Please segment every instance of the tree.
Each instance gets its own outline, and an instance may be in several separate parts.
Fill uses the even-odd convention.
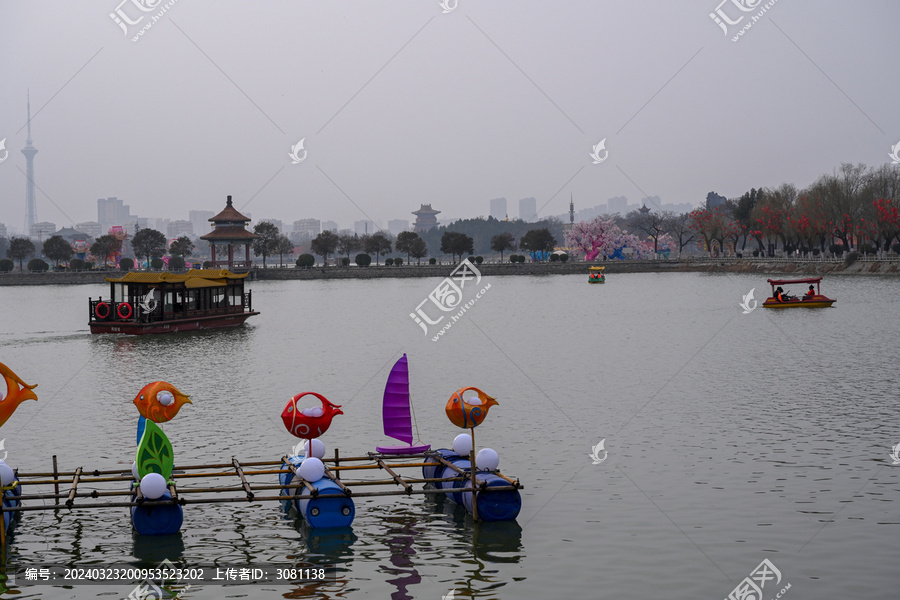
[[[443,254],[451,254],[454,261],[457,254],[462,261],[463,253],[473,254],[473,239],[464,233],[451,231],[447,231],[442,235],[440,249]]]
[[[654,243],[653,252],[659,252],[659,238],[667,232],[668,221],[667,218],[672,213],[664,213],[652,211],[647,212],[631,211],[626,217],[626,221],[631,228],[645,234],[653,239]]]
[[[667,229],[670,235],[677,244],[679,257],[684,247],[694,240],[696,235],[695,231],[691,227],[690,213],[681,213],[668,217]]]
[[[538,252],[551,252],[558,242],[547,228],[529,230],[520,240],[519,245],[524,250],[535,253]]]
[[[416,240],[421,240],[421,237],[415,231],[404,231],[399,233],[396,239],[395,247],[398,252],[405,252],[407,255],[407,262],[410,262],[410,257],[412,253],[411,249]]]
[[[121,247],[121,241],[111,235],[107,234],[98,237],[90,247],[91,254],[105,266],[110,256],[119,251]],[[165,239],[163,235],[163,247],[165,244]],[[135,251],[137,252],[136,246]]]
[[[409,248],[409,255],[417,259],[417,264],[420,264],[421,258],[427,256],[428,252],[426,241],[418,237],[412,241]]]
[[[281,235],[276,225],[267,221],[261,221],[254,226],[254,232],[257,236],[252,243],[252,248],[255,254],[263,257],[263,265],[265,269],[267,256],[277,252],[278,238]]]
[[[22,263],[25,258],[34,254],[35,248],[31,240],[26,237],[12,237],[9,242],[9,246],[6,252],[7,257],[19,263],[19,270],[23,272],[23,267]]]
[[[149,270],[152,257],[160,257],[165,254],[167,241],[164,234],[154,229],[146,228],[137,232],[132,239],[132,247],[137,257],[146,257]],[[103,238],[113,236],[101,236],[98,241]],[[92,245],[92,254],[98,255],[93,250]],[[113,252],[108,252],[105,257]]]
[[[73,256],[74,251],[69,243],[65,239],[58,235],[54,235],[47,239],[43,245],[43,254],[48,258],[55,261],[57,267],[61,261],[67,261]]]
[[[173,256],[178,256],[185,259],[191,255],[195,247],[193,243],[188,236],[181,236],[174,240],[169,247],[169,253]]]
[[[334,253],[338,246],[339,242],[339,237],[333,232],[329,230],[326,230],[317,235],[311,242],[311,250],[316,254],[323,256],[323,264],[327,264],[327,260],[328,256]]]
[[[368,254],[376,254],[376,266],[378,263],[379,255],[391,252],[392,248],[392,243],[388,236],[383,231],[379,231],[368,237],[365,241],[363,250]]]
[[[350,234],[345,234],[340,236],[339,237],[337,251],[342,254],[345,254],[349,261],[351,253],[355,252],[361,249],[361,244],[358,236]]]
[[[287,254],[293,255],[294,246],[292,241],[287,236],[283,235],[279,235],[277,242],[276,252],[280,255],[280,265],[283,266],[284,262],[284,255]]]
[[[491,239],[490,246],[493,251],[500,253],[500,260],[503,261],[503,255],[504,251],[516,249],[516,245],[515,238],[512,233],[507,232],[495,235]]]

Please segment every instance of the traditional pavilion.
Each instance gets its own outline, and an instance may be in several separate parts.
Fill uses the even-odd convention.
[[[214,224],[214,229],[209,233],[199,238],[210,243],[211,253],[210,268],[227,268],[231,271],[235,268],[248,268],[252,266],[250,255],[251,243],[259,236],[245,229],[250,219],[237,211],[232,205],[232,198],[229,194],[227,198],[226,207],[218,214],[208,220]],[[239,249],[242,244],[245,249],[243,261],[235,258],[235,247]],[[223,256],[217,257],[217,247],[223,252],[227,252],[227,258]]]
[[[419,232],[423,232],[428,230],[437,226],[438,222],[437,221],[436,215],[442,211],[433,210],[430,204],[422,204],[419,210],[411,212],[417,216],[414,225],[414,231]]]

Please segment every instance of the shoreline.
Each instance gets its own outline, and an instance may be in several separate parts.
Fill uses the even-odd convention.
[[[762,274],[873,275],[900,276],[900,259],[862,259],[847,265],[840,261],[737,258],[714,259],[704,258],[690,258],[682,260],[623,260],[588,262],[581,261],[561,263],[485,263],[474,266],[485,276],[497,276],[571,274],[588,275],[589,266],[606,266],[606,274],[665,272],[693,272]],[[409,277],[446,277],[457,265],[453,263],[436,265],[421,265],[350,267],[313,267],[309,268],[279,267],[252,270],[249,280],[254,281],[277,280],[364,279]],[[57,285],[106,284],[105,278],[122,276],[120,271],[64,272],[48,271],[44,273],[0,273],[0,286],[17,285]]]

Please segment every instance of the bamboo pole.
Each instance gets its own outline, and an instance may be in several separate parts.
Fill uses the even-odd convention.
[[[476,463],[475,428],[474,426],[470,428],[472,441],[472,449],[470,457],[470,469],[472,488],[472,513],[474,521],[477,523],[479,520],[477,504],[476,485]]]
[[[59,478],[57,460],[57,455],[52,455],[53,477],[55,479]],[[59,481],[54,481],[54,490],[56,495],[54,499],[55,499],[55,504],[59,504]]]
[[[411,490],[411,485],[407,483],[380,459],[377,459],[377,463],[379,467],[384,469],[393,479],[396,483],[402,486],[407,494]]]
[[[255,495],[245,477],[240,464],[236,458],[232,457],[232,461],[234,468],[242,483],[242,486],[246,493],[248,501],[252,501]]]
[[[65,504],[69,508],[71,508],[74,501],[75,496],[77,488],[82,471],[82,467],[78,467],[75,472],[72,482],[72,486],[69,493]]]

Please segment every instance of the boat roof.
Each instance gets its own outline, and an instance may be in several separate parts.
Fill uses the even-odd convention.
[[[588,268],[590,269],[588,270],[601,270],[599,271],[605,270],[605,266],[592,266]]]
[[[105,277],[106,281],[114,283],[140,283],[149,284],[172,283],[184,283],[186,288],[196,288],[225,286],[228,280],[244,279],[250,273],[235,274],[226,269],[192,269],[185,273],[179,274],[164,272],[145,272],[131,271],[119,278]]]
[[[774,280],[772,279],[766,279],[772,285],[796,284],[809,283],[819,283],[822,279],[822,277],[817,277],[813,278],[793,279]]]

